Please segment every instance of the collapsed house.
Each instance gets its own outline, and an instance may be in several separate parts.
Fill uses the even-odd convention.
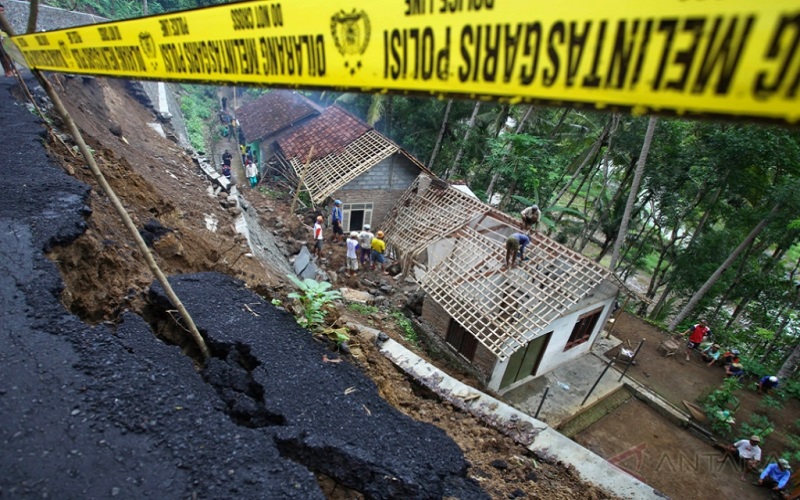
[[[364,224],[371,224],[374,229],[380,229],[383,220],[420,173],[430,173],[425,166],[396,144],[356,117],[337,105],[322,109],[303,96],[285,90],[271,92],[237,111],[246,140],[252,143],[267,161],[261,168],[264,173],[278,172],[284,177],[301,182],[314,206],[324,204],[326,200],[339,199],[343,201],[343,231],[360,230]]]
[[[507,237],[520,230],[518,221],[442,181],[423,174],[418,177],[390,214],[385,225],[387,244],[403,262],[405,273],[412,273],[425,293],[422,309],[422,318],[458,357],[473,367],[486,386],[492,390],[504,391],[551,370],[587,352],[610,314],[618,291],[610,271],[591,260],[541,234],[534,234],[525,252],[526,260],[509,270],[503,270]]]

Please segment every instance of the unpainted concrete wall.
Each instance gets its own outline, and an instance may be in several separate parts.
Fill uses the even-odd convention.
[[[380,162],[358,177],[342,187],[340,191],[378,189],[400,190],[405,191],[413,182],[419,174],[420,170],[404,156],[398,153],[395,153]]]
[[[396,153],[385,159],[335,192],[332,196],[346,203],[373,203],[372,224],[373,231],[379,230],[387,215],[414,181],[420,170],[404,156]]]
[[[471,373],[476,369],[479,375],[477,378],[484,383],[488,382],[494,370],[495,365],[497,361],[497,357],[480,343],[478,343],[474,357],[470,363],[451,346],[446,341],[446,337],[450,321],[450,317],[444,309],[435,301],[426,295],[423,301],[422,318],[424,322],[441,342],[442,347],[452,353],[462,365],[466,365],[472,368]]]

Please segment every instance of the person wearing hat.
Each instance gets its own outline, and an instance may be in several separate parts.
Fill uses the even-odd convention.
[[[736,377],[740,379],[744,376],[744,371],[742,363],[737,359],[733,363],[725,367],[726,373],[726,377]]]
[[[787,460],[783,459],[780,459],[776,462],[770,463],[763,471],[760,476],[758,481],[753,484],[770,488],[774,491],[779,492],[786,486],[791,476],[791,469]]]
[[[719,344],[714,343],[704,349],[701,353],[702,358],[704,362],[707,362],[708,366],[711,366],[719,359],[722,354]]]
[[[779,380],[777,376],[772,375],[768,375],[763,377],[759,380],[758,385],[759,392],[765,394],[769,394],[771,390],[779,386]]]
[[[334,206],[331,212],[332,231],[333,231],[332,241],[335,242],[341,241],[344,236],[342,226],[342,202],[338,199],[334,201]]]
[[[740,440],[727,447],[723,456],[717,461],[722,462],[729,456],[731,456],[739,461],[743,466],[743,470],[740,479],[744,481],[751,470],[755,470],[761,459],[762,451],[759,445],[762,439],[757,435],[753,435],[748,439]]]
[[[354,276],[358,268],[358,264],[357,249],[359,244],[357,232],[354,231],[350,233],[349,237],[346,241],[347,248],[346,257],[346,266],[350,276]]]
[[[316,221],[313,228],[313,238],[315,243],[314,246],[313,255],[317,257],[322,258],[323,239],[323,235],[322,226],[324,220],[321,215],[316,217]]]
[[[722,355],[722,363],[726,368],[730,365],[735,362],[739,363],[739,350],[735,349],[727,351]]]
[[[527,232],[533,227],[535,232],[541,216],[541,211],[536,203],[519,212],[522,218],[524,230]]]
[[[379,265],[382,272],[384,269],[385,257],[384,255],[385,251],[385,242],[383,241],[384,235],[383,231],[378,231],[373,239],[371,244],[372,252],[371,256],[372,260],[372,270],[375,270],[376,264],[380,264]]]
[[[700,345],[705,337],[709,335],[710,331],[705,320],[699,320],[701,321],[680,334],[683,336],[689,335],[687,344],[686,357],[686,361],[690,361],[690,355],[691,351]]]
[[[369,224],[365,224],[362,231],[360,232],[358,236],[360,251],[360,264],[365,267],[371,264],[372,239],[374,239],[374,235],[370,230],[371,228]]]

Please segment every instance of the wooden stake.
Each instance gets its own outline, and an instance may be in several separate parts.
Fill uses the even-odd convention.
[[[304,165],[303,170],[298,182],[293,199],[291,204],[290,213],[294,213],[295,206],[298,198],[301,187],[303,185],[306,174],[308,170],[308,167],[311,161],[315,147],[313,144],[307,156],[306,161]]]

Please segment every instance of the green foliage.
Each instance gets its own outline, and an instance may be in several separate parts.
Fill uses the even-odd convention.
[[[89,13],[115,20],[139,17],[143,15],[142,2],[138,0],[47,0],[44,4],[63,9]],[[216,0],[148,0],[148,14],[157,14],[219,4],[224,2]]]
[[[400,312],[395,312],[391,314],[395,320],[397,325],[403,332],[404,339],[414,346],[418,346],[419,342],[416,331],[410,319]]]
[[[783,402],[778,398],[774,397],[771,395],[766,395],[762,397],[760,403],[759,401],[759,406],[766,408],[783,409]]]
[[[358,303],[348,303],[347,308],[365,316],[369,316],[371,314],[378,312],[378,308],[376,307]]]
[[[790,379],[788,380],[782,380],[781,383],[782,392],[791,396],[796,399],[800,400],[800,381]],[[796,423],[797,426],[800,427],[800,419]]]
[[[279,199],[283,197],[283,193],[277,190],[271,189],[265,186],[259,186],[257,189],[258,192],[267,197],[273,199]]]
[[[774,431],[774,424],[770,421],[768,417],[759,414],[753,413],[747,422],[742,423],[741,430],[742,435],[746,436],[757,435],[763,440]]]
[[[291,292],[287,297],[297,300],[300,305],[302,314],[296,318],[300,325],[312,330],[317,329],[324,324],[326,314],[325,308],[334,301],[341,298],[340,292],[336,290],[329,290],[332,285],[327,282],[318,282],[312,279],[306,279],[302,281],[292,274],[286,276],[299,288],[300,292]]]
[[[279,299],[272,299],[271,302],[271,304],[277,307],[279,307],[282,305],[282,301]]]
[[[183,84],[181,87],[183,91],[180,101],[181,108],[185,121],[190,142],[195,150],[200,151],[205,151],[206,147],[205,142],[205,133],[209,125],[209,121],[216,106],[216,100],[213,93],[214,87],[198,85]]]
[[[739,399],[733,394],[742,387],[741,383],[735,378],[727,378],[719,388],[710,392],[702,401],[705,412],[711,424],[712,429],[719,434],[726,437],[731,433],[731,425],[729,421],[730,416],[734,413],[739,404]]]

